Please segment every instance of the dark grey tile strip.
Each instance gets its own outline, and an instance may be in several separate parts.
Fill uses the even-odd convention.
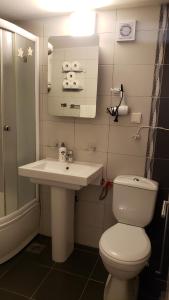
[[[41,281],[40,283],[34,291],[29,299],[32,299],[33,300],[33,298],[36,293],[45,281],[49,276],[53,269],[52,266],[50,269]]]
[[[7,292],[10,294],[16,295],[22,297],[26,299],[28,299],[30,298],[25,296],[25,295],[18,293],[14,291],[9,290],[4,288],[0,288],[0,290]]]
[[[90,273],[85,285],[81,295],[79,299],[80,300],[81,300],[84,293],[87,287],[88,283],[91,278],[93,272],[98,262],[99,258],[100,257],[98,257],[95,264],[94,265]]]
[[[159,25],[159,29],[158,36],[156,53],[155,66],[153,85],[152,98],[151,111],[150,116],[150,120],[149,125],[151,126],[153,125],[157,126],[158,122],[158,116],[160,104],[160,100],[159,102],[156,97],[161,95],[161,91],[162,79],[163,69],[163,65],[160,64],[164,61],[164,60],[166,44],[166,34],[165,32],[168,27],[168,16],[169,6],[167,5],[161,5],[160,16]],[[153,135],[150,129],[149,133],[147,147],[147,152],[146,156],[150,155],[150,161],[154,155],[154,154],[155,153],[150,153],[150,149],[153,149],[153,152],[154,152],[156,140],[156,131]],[[153,167],[153,161],[151,162],[147,159],[146,158],[145,171],[145,176],[146,178],[150,172],[150,177],[152,177]],[[154,116],[156,113],[156,117],[157,116],[156,122],[154,125],[153,123]],[[161,48],[163,48],[163,57],[160,57]],[[159,84],[159,89],[158,94],[160,95],[157,95],[157,84]],[[165,20],[165,15],[167,15],[167,17]],[[153,142],[153,146],[152,148],[152,144]]]

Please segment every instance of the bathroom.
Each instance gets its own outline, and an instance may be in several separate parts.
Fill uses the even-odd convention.
[[[169,103],[168,67],[169,47],[168,41],[169,25],[169,2],[160,0],[125,0],[95,1],[92,8],[90,1],[83,1],[92,11],[92,23],[89,18],[91,11],[83,12],[74,27],[72,25],[72,12],[76,11],[76,0],[71,5],[66,1],[59,2],[47,1],[8,1],[0,0],[0,36],[1,94],[0,119],[1,125],[0,152],[0,299],[5,300],[51,300],[55,299],[64,300],[168,300],[169,240],[168,208],[169,146],[168,137],[169,121],[168,117]],[[99,252],[99,243],[105,231],[118,224],[112,210],[112,199],[115,199],[115,178],[123,175],[133,175],[135,180],[144,177],[158,182],[158,191],[153,191],[157,196],[152,220],[146,227],[146,235],[151,243],[151,254],[139,274],[139,286],[137,290],[137,297],[128,296],[128,290],[119,296],[117,284],[107,296],[105,287],[108,275]],[[99,169],[96,182],[85,184],[74,185],[74,190],[53,188],[44,179],[34,180],[21,176],[24,169],[23,165],[48,158],[52,161],[58,161],[62,142],[71,156],[68,168],[77,161],[81,163],[80,167],[84,170],[86,163]],[[62,76],[57,74],[56,59],[51,60],[57,50],[61,63],[66,62],[80,61],[80,56],[76,48],[76,55],[62,57],[62,49],[72,41],[76,47],[90,47],[85,54],[87,58],[82,60],[82,69],[75,73],[81,84],[77,90],[64,91],[66,98],[70,94],[71,101],[76,99],[68,113],[61,114],[53,105],[55,88],[53,76]],[[54,246],[65,242],[68,215],[64,220],[60,214],[68,212],[73,232],[73,249],[62,261],[54,257]],[[94,92],[90,114],[85,101],[81,115],[67,115],[71,112],[77,114],[79,106],[77,96],[85,90]],[[119,38],[121,31],[120,26],[125,24],[131,28],[131,36],[123,38],[126,33]],[[89,60],[88,67],[93,74],[85,86],[83,74]],[[134,239],[132,243],[121,248],[125,255],[129,245],[131,255],[137,245]],[[61,203],[65,209],[51,200],[57,197],[60,191]],[[118,106],[120,102],[125,109],[120,108],[112,117],[112,109]],[[146,216],[147,208],[146,204],[140,217]],[[78,31],[75,37],[71,30]],[[50,49],[51,44],[58,48]],[[84,3],[79,1],[82,9]],[[62,235],[57,239],[56,233]],[[67,195],[70,201],[66,202]]]

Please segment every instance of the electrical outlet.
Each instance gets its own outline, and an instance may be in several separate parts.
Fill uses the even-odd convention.
[[[131,123],[135,123],[140,124],[141,122],[142,117],[142,113],[131,113],[131,120],[130,118],[131,122]]]

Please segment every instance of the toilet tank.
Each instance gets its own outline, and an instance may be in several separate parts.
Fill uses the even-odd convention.
[[[123,175],[115,178],[113,184],[113,213],[118,222],[131,225],[140,227],[144,227],[150,223],[153,217],[156,199],[158,188],[158,183],[152,180],[147,179],[142,177],[129,175]]]

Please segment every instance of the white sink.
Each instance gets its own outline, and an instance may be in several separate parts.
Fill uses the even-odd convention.
[[[88,185],[95,182],[96,184],[101,180],[103,167],[101,164],[87,163],[75,161],[74,163],[60,162],[58,160],[50,158],[46,159],[41,160],[19,167],[19,175],[31,178],[31,181],[41,184],[44,184],[54,186],[58,186],[67,188],[75,190],[79,190],[80,188]]]
[[[54,261],[59,262],[64,262],[69,256],[72,252],[74,248],[74,217],[75,195],[75,190],[78,190],[90,184],[100,185],[101,179],[102,177],[103,165],[99,164],[89,163],[80,162],[76,161],[72,163],[60,162],[57,159],[47,158],[22,166],[18,168],[19,175],[26,177],[29,177],[32,182],[39,184],[50,185],[51,187],[51,218],[52,240],[52,257]]]

